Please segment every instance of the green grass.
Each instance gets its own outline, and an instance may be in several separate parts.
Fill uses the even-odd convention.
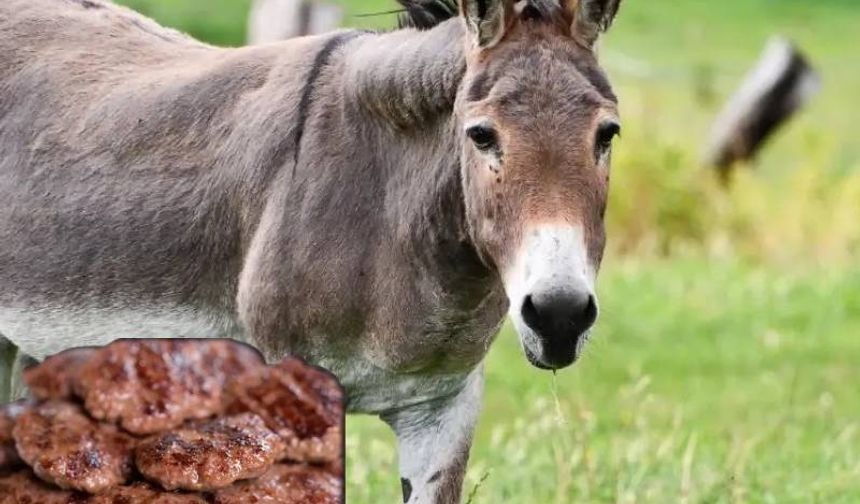
[[[625,131],[616,151],[608,224],[611,255],[601,281],[603,313],[596,335],[580,365],[557,375],[558,407],[553,394],[553,376],[530,367],[521,355],[513,332],[505,328],[488,358],[487,394],[466,485],[475,503],[666,502],[725,503],[860,503],[860,136],[856,132],[860,70],[857,54],[860,8],[856,0],[625,0],[617,23],[603,43],[601,56],[619,95]],[[793,38],[822,74],[823,92],[770,142],[756,161],[741,171],[732,187],[724,191],[698,162],[711,121],[773,33]],[[375,418],[351,417],[347,426],[349,503],[400,502],[393,435]],[[124,0],[128,4],[170,25],[222,46],[243,42],[248,0]],[[358,17],[393,8],[394,0],[345,0],[347,26],[393,26],[393,16]]]
[[[554,403],[552,375],[530,367],[520,353],[514,332],[504,329],[487,360],[486,398],[469,472],[467,491],[486,477],[475,493],[473,503],[526,502],[545,503],[592,502],[860,502],[860,272],[807,271],[790,273],[751,266],[688,260],[641,263],[629,261],[609,263],[601,286],[602,320],[582,362],[556,376],[560,415]],[[347,430],[349,503],[395,502],[399,492],[392,435],[375,419],[350,417]]]

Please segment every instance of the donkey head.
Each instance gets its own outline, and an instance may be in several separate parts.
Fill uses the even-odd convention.
[[[464,189],[470,229],[480,253],[499,269],[510,304],[509,312],[529,361],[537,367],[555,369],[569,365],[576,359],[599,313],[594,283],[604,250],[604,213],[607,201],[611,144],[620,130],[615,97],[595,58],[595,46],[599,34],[610,26],[621,0],[473,0],[461,0],[460,11],[466,25],[466,72],[457,96],[456,113],[464,135],[462,161]]]

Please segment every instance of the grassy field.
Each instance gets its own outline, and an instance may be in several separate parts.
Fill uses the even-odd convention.
[[[474,495],[473,503],[525,502],[544,503],[595,502],[720,502],[827,503],[860,501],[860,301],[860,272],[809,270],[789,273],[751,265],[681,261],[611,261],[602,280],[603,319],[582,362],[553,376],[530,367],[522,357],[512,330],[503,330],[488,359],[487,395],[468,478],[470,491],[484,478]],[[392,437],[375,420],[351,417],[347,434],[350,502],[394,502],[399,492]]]
[[[603,315],[591,346],[580,364],[554,376],[527,366],[511,330],[504,329],[487,360],[487,393],[466,487],[474,503],[664,502],[836,503],[860,502],[860,139],[853,128],[860,104],[860,67],[855,51],[860,25],[860,5],[854,0],[628,0],[601,53],[621,100],[625,134],[616,152],[609,220],[610,255],[601,280]],[[822,74],[822,93],[800,117],[777,135],[756,162],[740,172],[731,188],[724,191],[698,162],[711,119],[758,55],[767,37],[779,33],[795,39]],[[380,422],[356,416],[347,422],[349,503],[400,502],[393,437]],[[223,46],[242,44],[248,0],[125,0],[129,4],[166,23]],[[348,26],[392,26],[392,16],[357,17],[393,8],[393,0],[345,0]]]

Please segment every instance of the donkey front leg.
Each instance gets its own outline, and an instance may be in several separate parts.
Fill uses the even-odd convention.
[[[37,362],[19,350],[16,345],[6,338],[0,335],[0,404],[13,401],[26,396],[26,387],[22,379],[23,370]]]
[[[479,412],[483,386],[483,372],[480,366],[464,379],[463,388],[454,395],[387,413],[381,417],[394,429],[398,439],[402,490],[405,504],[450,504],[459,502],[473,435]]]

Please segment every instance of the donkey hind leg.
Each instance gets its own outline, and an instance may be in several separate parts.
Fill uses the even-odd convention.
[[[0,404],[12,401],[22,397],[26,395],[26,388],[22,378],[23,369],[37,362],[19,350],[16,345],[6,338],[0,335]]]
[[[410,504],[451,504],[459,502],[473,434],[478,417],[483,386],[483,371],[481,366],[465,378],[463,388],[453,396],[386,413],[382,417],[394,430],[398,438],[401,478],[404,502]]]
[[[12,367],[11,390],[10,401],[23,398],[28,395],[28,390],[23,380],[23,371],[32,366],[38,364],[37,360],[18,350],[15,361]]]

